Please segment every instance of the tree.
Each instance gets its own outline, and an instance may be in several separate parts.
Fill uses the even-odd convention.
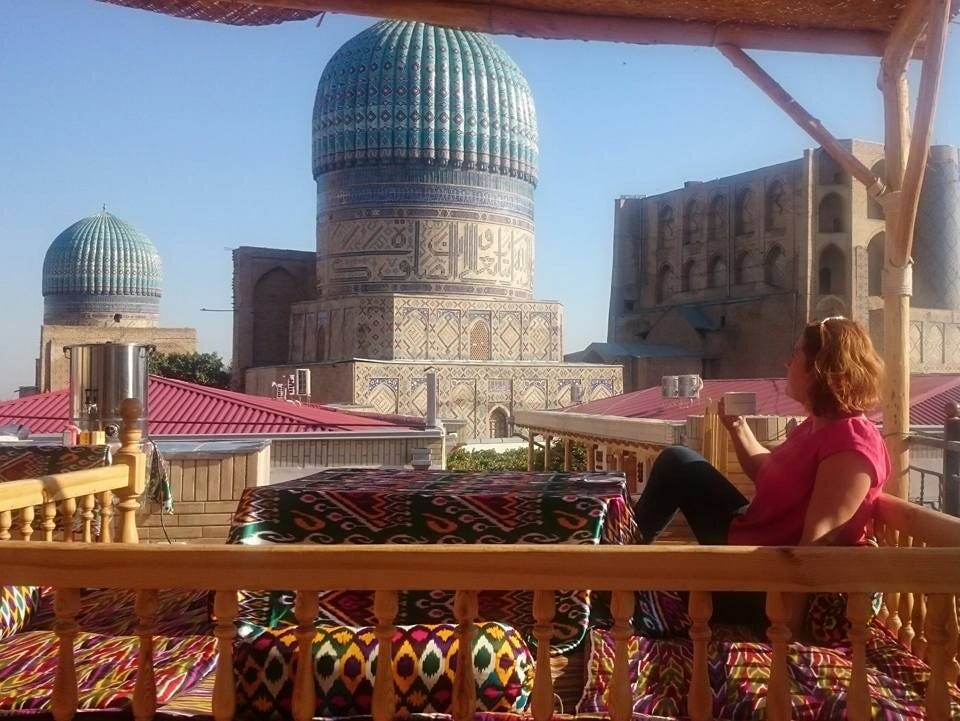
[[[149,356],[148,369],[151,374],[217,388],[228,388],[230,383],[230,370],[225,365],[222,358],[216,353],[173,353],[167,354],[155,352]]]
[[[527,449],[523,448],[499,452],[495,450],[485,450],[471,451],[456,449],[450,453],[447,459],[447,470],[464,471],[525,471],[527,467]],[[551,470],[560,472],[563,468],[563,441],[555,440],[551,446]],[[584,447],[574,443],[572,450],[573,471],[586,471],[586,453]],[[534,468],[539,471],[543,469],[543,447],[537,444],[534,450]]]

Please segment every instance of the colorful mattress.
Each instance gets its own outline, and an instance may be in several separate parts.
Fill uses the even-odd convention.
[[[135,593],[131,591],[87,590],[82,594],[80,611],[77,620],[80,631],[75,642],[75,650],[80,710],[119,710],[131,707],[140,641],[135,634],[137,618],[134,612]],[[191,690],[213,671],[216,659],[216,643],[209,617],[209,595],[205,592],[160,591],[154,659],[158,703],[164,704]],[[40,607],[25,630],[0,641],[0,716],[48,712],[56,669],[58,642],[53,631],[52,590],[43,588]]]
[[[343,469],[323,471],[303,478],[269,486],[246,489],[240,499],[227,542],[247,544],[298,543],[347,544],[474,543],[509,544],[624,544],[633,540],[633,518],[625,478],[622,474],[525,472],[465,473],[379,469]],[[525,632],[533,627],[532,593],[490,590],[479,594],[480,620],[503,621]],[[321,592],[319,621],[360,627],[375,623],[371,593],[352,591]],[[554,648],[571,650],[585,637],[590,612],[588,592],[563,592],[558,596]],[[397,624],[440,623],[453,619],[451,592],[402,592]],[[293,623],[293,594],[279,591],[244,594],[240,617],[254,624],[275,627]]]

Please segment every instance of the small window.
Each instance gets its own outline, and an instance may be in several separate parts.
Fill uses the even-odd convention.
[[[786,287],[786,257],[779,245],[773,245],[767,253],[764,262],[764,281],[769,285],[780,288]]]
[[[837,246],[830,244],[820,254],[818,278],[819,282],[819,294],[824,295],[832,294],[837,295],[845,293],[844,277],[845,273],[845,259],[841,250]]]
[[[742,251],[736,256],[734,267],[734,274],[733,283],[736,285],[741,285],[749,282],[749,273],[751,269],[752,261],[751,255],[749,251]]]
[[[673,239],[674,219],[674,214],[673,209],[670,205],[666,204],[661,206],[658,212],[658,248],[662,248],[668,246]]]
[[[714,242],[726,239],[727,208],[725,195],[716,195],[711,199],[708,213],[707,228],[707,238],[708,242]]]
[[[837,193],[828,193],[820,202],[818,210],[818,230],[822,233],[836,233],[845,232],[845,208],[843,200]]]
[[[656,303],[662,303],[673,294],[673,289],[674,275],[671,266],[665,264],[658,273],[656,288]]]
[[[881,232],[873,237],[868,245],[867,251],[868,259],[868,294],[871,296],[882,296],[882,276],[885,259],[885,234]]]
[[[718,255],[711,259],[708,268],[708,275],[707,284],[709,288],[720,288],[725,286],[727,281],[727,268],[726,263],[723,257]]]
[[[491,334],[489,325],[484,320],[478,320],[472,325],[470,333],[470,360],[491,360]]]
[[[753,191],[749,188],[745,188],[737,192],[735,210],[735,231],[738,236],[753,234],[754,230],[753,201]]]
[[[783,182],[779,179],[775,179],[768,187],[765,200],[765,226],[767,230],[783,230],[786,226],[786,194]]]
[[[691,199],[686,204],[684,208],[683,229],[683,240],[684,244],[689,244],[700,239],[701,231],[702,214],[698,199]]]
[[[681,283],[681,290],[684,292],[690,292],[693,288],[693,279],[695,268],[695,260],[689,260],[684,264],[682,272]]]

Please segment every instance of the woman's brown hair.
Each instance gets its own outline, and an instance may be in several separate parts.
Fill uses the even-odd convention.
[[[859,323],[842,317],[833,317],[809,323],[803,331],[801,347],[811,376],[807,391],[807,404],[814,415],[823,416],[850,415],[872,410],[879,402],[884,369],[882,361],[875,350],[869,336]]]

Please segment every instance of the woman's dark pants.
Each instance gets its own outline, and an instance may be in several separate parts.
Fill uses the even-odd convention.
[[[639,543],[653,543],[679,510],[684,516],[700,545],[726,545],[731,520],[744,511],[749,502],[723,474],[696,452],[686,447],[674,446],[661,452],[651,470],[642,493],[634,508]],[[713,592],[714,620],[724,623],[761,623],[765,621],[764,594],[744,592]]]

